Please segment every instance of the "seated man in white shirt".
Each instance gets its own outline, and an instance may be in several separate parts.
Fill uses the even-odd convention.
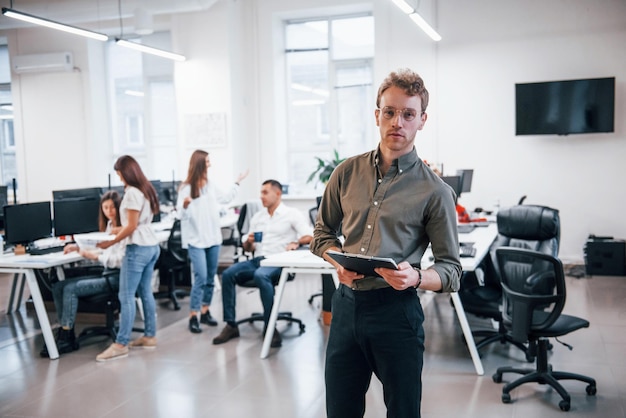
[[[262,206],[267,210],[261,210],[255,213],[250,222],[249,236],[243,238],[243,247],[245,251],[254,253],[254,258],[246,261],[235,263],[224,271],[222,275],[222,292],[224,321],[226,325],[222,332],[213,340],[213,344],[221,344],[239,336],[239,332],[236,322],[236,284],[247,282],[253,277],[255,284],[259,289],[264,311],[265,322],[266,326],[272,309],[274,297],[274,284],[278,282],[282,269],[278,267],[261,267],[260,262],[267,256],[285,251],[295,250],[302,245],[309,244],[312,239],[312,228],[306,218],[299,210],[286,206],[281,202],[282,186],[277,180],[267,180],[262,184],[261,193]],[[276,330],[270,347],[279,347],[281,343],[281,336]],[[255,235],[260,231],[262,235],[261,242],[255,241]]]

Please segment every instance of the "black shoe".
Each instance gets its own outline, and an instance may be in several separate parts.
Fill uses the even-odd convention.
[[[79,345],[75,338],[74,328],[67,330],[61,327],[59,330],[58,337],[56,343],[59,354],[63,354],[71,352],[79,349]]]
[[[202,331],[199,324],[197,316],[193,315],[195,316],[190,317],[189,322],[189,330],[193,333],[201,333]]]
[[[224,343],[234,338],[240,337],[238,327],[234,327],[227,324],[219,335],[212,340],[215,345]]]
[[[211,316],[210,311],[208,311],[205,313],[200,315],[200,322],[209,326],[217,326],[218,322]]]
[[[74,329],[66,330],[59,326],[55,339],[56,344],[59,355],[72,352],[79,349],[79,345],[77,341],[75,336]],[[40,352],[40,356],[44,358],[49,358],[49,353],[47,347],[44,342],[44,345]]]
[[[275,329],[273,334],[270,346],[272,348],[277,348],[282,346],[282,339],[280,333]]]

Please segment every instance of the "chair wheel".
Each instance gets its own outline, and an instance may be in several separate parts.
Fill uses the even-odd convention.
[[[559,402],[559,408],[563,411],[569,411],[570,409],[570,402],[565,400],[563,400]]]
[[[502,381],[502,374],[500,373],[495,373],[494,375],[493,373],[492,379],[494,382],[495,383],[501,383]]]
[[[591,384],[586,387],[586,393],[591,396],[592,396],[596,395],[597,391],[597,387],[594,385]]]
[[[501,398],[503,403],[507,404],[511,403],[511,397],[509,393],[503,393]]]

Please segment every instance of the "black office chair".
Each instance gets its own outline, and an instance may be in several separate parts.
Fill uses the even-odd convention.
[[[114,278],[119,278],[119,270],[115,269],[106,269],[98,276],[106,279],[107,287],[107,291],[99,294],[81,297],[79,297],[79,304],[86,304],[91,307],[96,306],[102,306],[105,314],[105,325],[87,327],[81,331],[76,340],[78,344],[82,344],[86,340],[96,336],[106,336],[115,341],[117,333],[117,326],[115,322],[115,314],[119,311],[120,307],[118,296],[118,286],[114,286],[112,282]]]
[[[480,270],[485,273],[481,284],[479,273],[464,273],[461,280],[461,286],[459,293],[465,312],[484,318],[491,319],[497,323],[499,329],[479,330],[473,331],[474,336],[482,339],[477,342],[476,347],[480,349],[493,342],[510,343],[524,352],[529,362],[534,360],[534,352],[527,349],[526,345],[513,339],[503,325],[501,312],[502,298],[502,288],[500,282],[500,276],[496,261],[496,249],[505,246],[523,248],[534,250],[557,257],[560,237],[560,223],[558,210],[543,206],[527,205],[517,205],[500,211],[497,215],[498,235],[490,248],[489,256],[485,258]]]
[[[180,220],[176,219],[173,225],[168,239],[164,248],[161,249],[161,253],[157,262],[155,268],[159,269],[159,276],[161,285],[165,282],[167,287],[167,291],[161,291],[154,293],[155,299],[170,299],[175,310],[180,310],[180,305],[177,298],[183,298],[190,295],[188,292],[181,289],[177,289],[177,283],[181,283],[187,281],[191,282],[190,263],[186,249],[182,248],[182,242],[180,226]]]
[[[566,287],[562,263],[559,259],[551,255],[529,250],[503,247],[496,250],[497,261],[501,275],[503,293],[503,323],[514,341],[536,347],[536,369],[524,369],[512,367],[499,367],[493,377],[493,381],[500,384],[504,373],[522,373],[522,377],[504,386],[502,390],[502,403],[511,403],[510,391],[525,383],[532,382],[551,385],[563,399],[558,403],[561,410],[566,411],[570,409],[571,397],[558,380],[578,380],[587,383],[586,391],[588,395],[595,395],[597,390],[595,379],[586,376],[567,372],[555,371],[548,362],[548,338],[562,336],[579,329],[589,327],[589,321],[578,317],[562,314],[566,299]],[[570,349],[573,347],[561,342]]]

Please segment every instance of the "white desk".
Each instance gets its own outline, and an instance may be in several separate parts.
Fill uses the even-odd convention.
[[[475,270],[487,254],[490,246],[497,235],[497,225],[494,223],[487,226],[476,227],[472,232],[459,234],[459,242],[473,242],[476,249],[476,253],[474,257],[461,257],[460,259],[463,271],[467,272]],[[484,369],[463,306],[460,298],[457,292],[452,292],[450,295],[469,350],[477,375],[484,375]],[[432,254],[429,249],[425,254],[422,260],[422,268],[426,268],[434,263],[430,258]]]
[[[335,267],[323,259],[313,254],[307,249],[299,250],[289,251],[269,256],[260,262],[262,266],[275,267],[282,267],[282,271],[276,289],[275,297],[266,332],[260,357],[263,359],[268,356],[271,342],[275,328],[276,323],[285,285],[290,273],[294,273],[331,274],[335,283],[338,288],[339,282]]]
[[[65,255],[61,252],[51,254],[32,256],[34,255],[21,255],[7,254],[0,256],[0,273],[12,273],[15,275],[23,274],[28,285],[39,322],[49,354],[50,359],[57,359],[59,356],[47,313],[37,281],[36,277],[35,270],[51,268],[56,267],[61,278],[62,272],[61,266],[84,259],[76,251]],[[6,312],[9,313],[13,311],[13,292]],[[14,278],[14,284],[18,283]],[[17,305],[15,309],[20,308]]]
[[[35,270],[41,270],[51,268],[56,268],[59,279],[64,280],[63,265],[85,260],[77,251],[66,254],[60,252],[42,255],[34,255],[26,254],[22,255],[6,254],[0,255],[0,273],[13,273],[14,277],[13,288],[7,305],[7,314],[19,309],[23,284],[20,286],[18,303],[13,306],[16,287],[19,275],[24,275],[30,291],[36,312],[48,351],[50,359],[57,359],[59,356],[49,320],[42,296],[37,281]],[[173,222],[161,222],[152,224],[158,239],[162,242],[167,241],[170,231]]]
[[[339,284],[336,271],[331,264],[305,250],[280,253],[269,257],[261,262],[261,266],[283,267],[279,281],[260,357],[264,358],[268,357],[271,342],[283,294],[284,287],[289,273],[296,273],[332,274],[336,288]],[[474,271],[488,252],[490,246],[497,234],[497,227],[494,223],[484,227],[477,227],[471,233],[459,234],[459,241],[464,242],[473,242],[477,254],[473,257],[461,257],[461,263],[464,271]],[[451,295],[455,310],[463,331],[477,374],[484,375],[484,369],[476,347],[474,339],[458,293],[454,292]],[[422,260],[422,268],[426,268],[434,263],[431,259],[432,253],[428,249]]]

